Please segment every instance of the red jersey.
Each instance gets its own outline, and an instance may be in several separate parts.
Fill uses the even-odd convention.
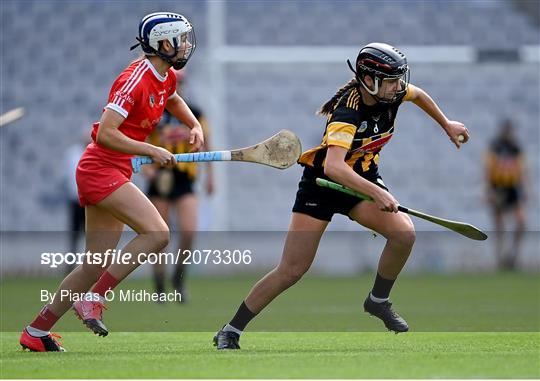
[[[167,100],[175,95],[176,85],[176,77],[174,71],[170,69],[164,78],[147,59],[134,61],[117,77],[112,86],[109,94],[108,103],[105,108],[111,109],[120,114],[125,118],[124,122],[119,126],[119,130],[128,137],[140,141],[145,141],[159,122],[164,111]],[[95,143],[99,126],[99,121],[93,124],[92,138]],[[127,157],[131,156],[98,145],[101,149],[117,155]]]

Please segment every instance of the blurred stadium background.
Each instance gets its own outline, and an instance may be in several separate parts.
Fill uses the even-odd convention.
[[[381,155],[381,170],[386,183],[402,204],[439,216],[471,223],[488,232],[493,227],[484,196],[483,155],[501,120],[513,119],[526,154],[531,187],[527,208],[527,232],[519,267],[536,273],[540,268],[539,249],[540,210],[538,201],[540,103],[540,20],[537,1],[181,1],[1,1],[1,51],[2,113],[16,107],[25,107],[25,117],[0,129],[1,171],[0,215],[2,274],[53,274],[38,262],[41,251],[67,251],[67,182],[72,174],[64,173],[63,154],[100,115],[113,79],[137,54],[130,52],[141,16],[161,9],[182,13],[195,24],[198,48],[187,67],[186,99],[200,106],[209,117],[215,150],[254,144],[286,127],[300,136],[305,150],[319,143],[325,123],[314,111],[351,77],[345,60],[355,58],[360,47],[372,41],[387,42],[401,49],[410,58],[411,82],[427,90],[451,119],[465,122],[473,139],[460,151],[456,151],[438,125],[412,104],[403,105],[397,120],[397,134]],[[301,169],[299,165],[283,172],[254,164],[216,163],[217,193],[212,199],[202,198],[200,230],[208,231],[198,237],[196,248],[252,248],[255,259],[250,266],[199,266],[191,271],[198,274],[249,273],[268,270],[279,258]],[[494,269],[493,240],[481,243],[468,240],[416,219],[419,236],[407,271],[422,272],[488,271]],[[384,241],[337,215],[321,246],[314,272],[331,275],[352,275],[375,266]],[[144,187],[144,178],[136,177],[134,181]],[[148,274],[148,265],[137,272]]]

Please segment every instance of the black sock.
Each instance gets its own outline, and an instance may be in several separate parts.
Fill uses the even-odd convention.
[[[178,291],[182,290],[183,289],[184,277],[184,268],[182,264],[179,264],[175,269],[172,280],[173,288]]]
[[[371,294],[376,298],[385,299],[389,298],[389,295],[395,281],[395,279],[393,280],[386,279],[382,277],[377,273],[377,274]]]
[[[160,275],[155,274],[154,277],[154,281],[156,293],[161,294],[165,292],[164,281],[164,277],[161,273]]]
[[[243,301],[235,315],[229,324],[233,327],[239,330],[243,331],[249,322],[257,315],[251,311],[249,309]]]

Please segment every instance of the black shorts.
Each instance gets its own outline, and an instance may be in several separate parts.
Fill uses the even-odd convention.
[[[519,203],[522,198],[522,193],[521,188],[517,187],[492,187],[492,193],[494,197],[495,204],[495,208],[501,210],[505,210],[514,207]]]
[[[332,181],[322,171],[306,166],[296,195],[296,199],[292,210],[293,212],[305,214],[320,220],[330,221],[335,213],[339,213],[348,217],[350,212],[354,206],[363,201],[356,197],[331,189],[318,186],[315,180],[318,177]],[[367,179],[382,188],[388,190],[378,173],[372,173]]]
[[[156,177],[150,182],[147,194],[150,197],[160,197],[168,200],[173,201],[187,194],[193,193],[193,180],[190,179],[186,172],[182,172],[177,170],[165,168],[159,168]]]

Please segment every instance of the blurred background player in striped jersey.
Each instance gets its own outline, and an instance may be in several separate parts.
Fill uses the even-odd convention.
[[[147,195],[170,227],[169,216],[173,213],[176,224],[176,229],[179,233],[179,240],[178,249],[181,254],[172,275],[172,287],[181,294],[183,303],[187,300],[187,296],[185,287],[186,273],[184,262],[186,255],[186,249],[191,251],[198,226],[198,201],[195,192],[195,183],[199,174],[198,163],[190,162],[181,162],[171,167],[145,166],[144,171],[149,180]],[[160,123],[148,139],[151,144],[162,147],[175,154],[190,152],[191,146],[189,142],[190,131],[188,127],[165,110],[165,112]],[[153,265],[155,291],[160,294],[165,292],[165,282],[166,276],[165,263],[159,262]],[[188,102],[190,108],[202,127],[205,138],[205,144],[203,150],[210,151],[208,122],[200,108]],[[205,166],[206,170],[204,188],[207,195],[211,195],[214,190],[214,180],[212,163],[208,162]],[[177,93],[185,100],[182,90],[185,85],[185,69],[175,71],[177,80]]]
[[[495,252],[498,268],[502,270],[515,270],[525,228],[526,219],[524,206],[526,199],[526,181],[525,158],[521,145],[515,136],[515,129],[511,120],[506,119],[501,124],[498,132],[487,149],[485,161],[486,195],[493,217],[496,236],[495,245]],[[513,229],[513,242],[511,246],[505,249],[505,220],[510,215],[515,219],[515,225]]]

